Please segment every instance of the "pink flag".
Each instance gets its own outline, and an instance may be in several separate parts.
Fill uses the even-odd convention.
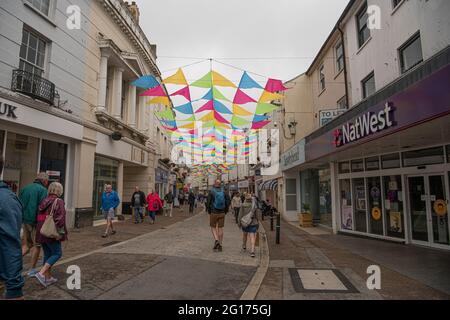
[[[189,86],[186,87],[170,95],[171,96],[175,96],[179,95],[184,96],[189,102],[191,99],[190,93]]]
[[[286,90],[289,88],[286,88],[281,80],[269,79],[266,85],[265,90],[270,92],[273,93]]]
[[[140,94],[140,96],[144,96],[159,97],[167,97],[167,95],[165,91],[161,85],[151,89],[150,89],[146,91],[142,94]]]
[[[213,111],[214,109],[214,103],[211,99],[211,101],[209,101],[203,106],[194,113],[199,113],[205,111]]]
[[[245,93],[242,90],[238,89],[235,96],[233,103],[236,104],[244,104],[252,102],[257,102]]]
[[[214,115],[216,120],[221,123],[226,124],[230,124],[230,122],[229,122],[221,116],[218,112],[214,111]]]
[[[258,122],[254,122],[252,126],[253,127],[251,128],[255,130],[260,129],[264,127],[270,123],[270,121],[262,121]]]

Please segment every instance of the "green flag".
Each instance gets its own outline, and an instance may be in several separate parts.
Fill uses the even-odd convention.
[[[277,109],[278,109],[278,107],[272,104],[266,103],[259,103],[257,106],[255,113],[257,115],[263,115],[267,113],[269,113]]]
[[[191,84],[191,86],[195,87],[206,88],[211,88],[212,86],[212,77],[211,72],[210,72],[205,75],[205,76]]]

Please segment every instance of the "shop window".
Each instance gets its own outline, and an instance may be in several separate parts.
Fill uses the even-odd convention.
[[[298,211],[297,200],[297,180],[295,179],[286,179],[286,210],[289,211]]]
[[[34,181],[37,175],[38,169],[39,139],[37,138],[11,132],[8,132],[6,140],[5,159],[5,165],[3,179],[5,183],[9,185],[13,192],[17,193],[24,187]]]
[[[94,166],[94,179],[93,202],[93,206],[97,216],[101,215],[100,209],[101,203],[101,196],[105,188],[105,185],[110,184],[112,185],[113,189],[117,191],[118,179],[118,173],[119,163],[118,161],[99,156],[96,156]]]
[[[445,162],[444,151],[443,147],[434,148],[418,150],[405,152],[402,154],[403,164],[404,167],[410,167],[427,165],[440,164]]]
[[[351,183],[349,179],[344,180],[340,180],[340,188],[341,222],[341,228],[344,230],[353,230],[353,213],[352,200]]]
[[[382,201],[381,186],[380,177],[372,177],[367,179],[368,208],[369,218],[369,231],[371,234],[382,235],[384,234],[383,227]]]
[[[367,171],[376,171],[380,169],[380,166],[379,157],[372,157],[370,158],[366,158],[365,161],[365,167]]]
[[[355,222],[354,220],[355,230],[357,231],[367,233],[367,210],[365,180],[362,178],[358,179],[353,179],[353,193],[354,203],[353,201],[354,207],[354,216]]]
[[[331,187],[331,173],[329,169],[318,170],[319,180],[319,206],[320,220],[320,224],[330,227],[332,227],[332,210]]]
[[[357,160],[355,160],[351,161],[351,171],[354,172],[363,172],[364,170],[364,161],[361,159]]]
[[[50,182],[60,182],[64,187],[65,183],[67,150],[67,145],[60,143],[44,140],[42,140],[41,153],[40,171],[49,173],[49,178]]]
[[[350,173],[350,163],[348,162],[340,162],[339,165],[339,173],[341,174]]]
[[[387,169],[400,168],[400,155],[397,153],[393,154],[385,155],[381,156],[382,169]]]
[[[388,177],[383,177],[384,191],[384,201],[385,217],[387,233],[386,234],[390,237],[400,238],[404,238],[405,235],[404,230],[404,219],[401,176],[392,176]]]

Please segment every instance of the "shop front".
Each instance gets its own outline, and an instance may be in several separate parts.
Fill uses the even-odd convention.
[[[105,185],[112,185],[113,190],[117,191],[119,183],[118,179],[120,162],[116,160],[99,155],[96,155],[94,165],[94,180],[93,201],[92,201],[95,214],[96,218],[101,219],[102,215],[100,208],[101,208],[101,202],[102,194],[105,190]]]
[[[159,194],[162,200],[163,199],[168,190],[169,175],[168,171],[161,168],[156,168],[155,171],[155,192]]]
[[[312,191],[320,193],[320,213],[331,211],[331,226],[335,232],[347,233],[446,249],[450,249],[449,201],[450,197],[450,92],[447,87],[450,82],[450,64],[442,65],[442,59],[432,65],[425,64],[412,72],[409,77],[404,77],[377,93],[370,99],[364,101],[306,138],[306,165],[310,168],[325,170],[320,174],[310,173],[305,175],[305,185],[310,178],[318,182],[318,190]]]

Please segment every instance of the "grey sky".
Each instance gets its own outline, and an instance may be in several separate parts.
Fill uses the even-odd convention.
[[[141,10],[141,26],[151,43],[158,44],[158,64],[164,76],[171,75],[164,72],[199,60],[179,58],[175,59],[166,57],[183,57],[216,58],[232,65],[267,76],[283,80],[288,80],[305,71],[310,64],[347,4],[349,0],[136,0]],[[302,57],[302,59],[257,59],[268,57]],[[233,61],[229,58],[241,58]]]

